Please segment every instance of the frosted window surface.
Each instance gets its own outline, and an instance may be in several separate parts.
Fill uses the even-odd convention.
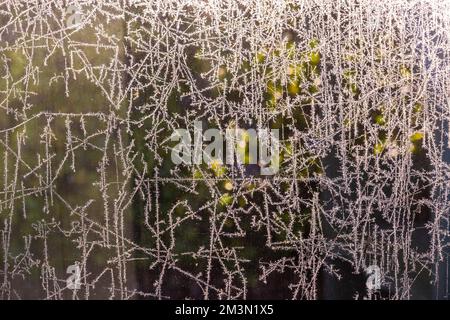
[[[13,1],[1,2],[0,6],[0,299],[87,299],[102,298],[125,299],[238,299],[271,298],[277,299],[364,298],[374,299],[447,298],[448,284],[449,205],[450,157],[448,127],[450,116],[450,1],[382,1],[156,0],[144,1]],[[259,165],[174,165],[171,161],[172,131],[181,127],[191,131],[196,120],[201,120],[204,128],[277,128],[282,133],[280,171],[272,176],[260,176]],[[377,270],[382,287],[373,287],[367,270]],[[67,271],[75,265],[79,272]]]

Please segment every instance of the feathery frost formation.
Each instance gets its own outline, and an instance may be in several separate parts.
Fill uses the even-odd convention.
[[[450,158],[448,128],[450,117],[450,1],[373,1],[207,0],[91,1],[13,1],[0,3],[0,298],[85,299],[101,297],[119,299],[153,298],[230,299],[261,298],[315,299],[333,296],[344,289],[355,298],[408,299],[415,296],[433,298],[447,296]],[[193,130],[194,121],[203,121],[204,128],[280,128],[281,140],[280,172],[272,176],[260,176],[260,165],[225,165],[218,161],[197,165],[174,165],[170,159],[172,131],[181,128]],[[380,271],[381,289],[366,291],[367,268]],[[79,289],[67,288],[68,266],[79,267]]]

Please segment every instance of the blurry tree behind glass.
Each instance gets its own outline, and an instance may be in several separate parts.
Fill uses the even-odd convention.
[[[421,298],[446,298],[448,283],[449,151],[448,136],[450,76],[450,1],[355,1],[350,3],[328,0],[317,4],[310,1],[177,1],[147,1],[95,1],[9,1],[0,5],[0,298],[5,299],[31,298],[54,299],[165,299],[169,298],[218,299]],[[194,121],[201,120],[204,128],[277,128],[282,132],[280,172],[271,178],[259,175],[260,165],[222,165],[218,161],[192,166],[175,166],[171,161],[171,132],[181,127],[193,132]],[[367,293],[365,269],[372,265],[380,267],[383,283],[381,290]],[[66,289],[67,268],[77,262],[81,268],[81,290]],[[248,160],[248,143],[238,151]]]

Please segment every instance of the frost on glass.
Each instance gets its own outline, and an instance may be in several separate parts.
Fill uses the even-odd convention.
[[[264,298],[289,299],[349,298],[368,299],[446,298],[448,285],[449,204],[450,158],[448,128],[450,117],[450,1],[336,1],[216,1],[188,0],[112,1],[34,1],[3,1],[0,5],[0,291],[1,299],[37,298],[48,299],[140,298],[241,299]],[[272,176],[260,176],[261,164],[225,165],[217,161],[195,165],[174,165],[171,160],[171,134],[179,128],[193,132],[195,121],[202,121],[204,128],[281,129],[280,171]],[[374,270],[379,273],[381,288],[373,285]]]

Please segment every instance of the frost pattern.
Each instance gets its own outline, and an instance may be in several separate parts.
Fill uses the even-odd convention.
[[[0,3],[0,258],[0,298],[84,299],[95,298],[130,299],[142,298],[235,299],[268,298],[311,299],[331,297],[344,287],[353,297],[407,299],[427,293],[428,298],[446,297],[448,285],[449,196],[450,166],[448,126],[450,118],[450,1],[380,1],[158,0],[140,1],[13,1]],[[209,127],[280,128],[283,136],[281,171],[274,177],[261,177],[255,165],[223,166],[218,163],[175,167],[170,161],[170,135],[176,128],[191,128],[199,118]],[[364,270],[371,265],[379,266],[384,281],[381,291],[368,293],[353,286],[365,286]],[[67,267],[77,262],[81,268],[81,290],[66,289]],[[81,8],[77,14],[67,8]]]

